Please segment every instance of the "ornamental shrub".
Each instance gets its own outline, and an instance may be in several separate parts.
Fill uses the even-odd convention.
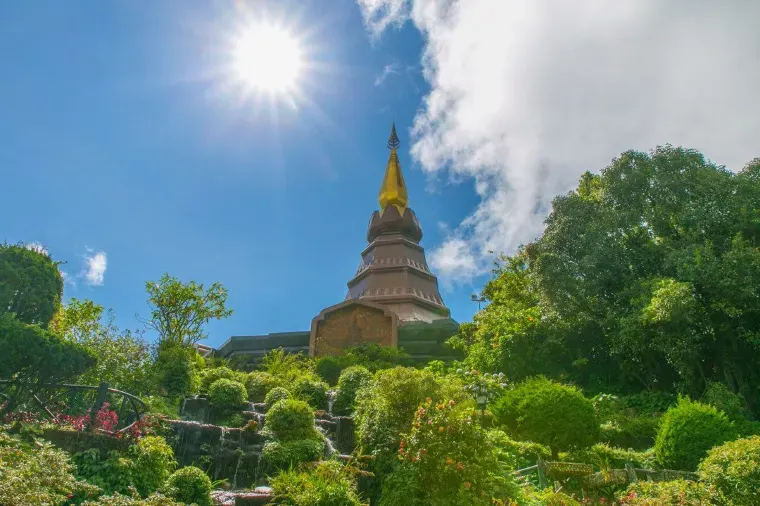
[[[631,448],[639,450],[643,450],[652,447],[660,421],[661,420],[650,415],[638,416],[629,416],[621,414],[617,414],[610,420],[601,424],[599,440],[607,443],[611,446],[623,448]]]
[[[73,476],[74,468],[65,452],[56,448],[47,442],[31,445],[0,431],[0,505],[53,506],[64,504],[69,497],[82,497],[95,494],[100,491],[94,486],[78,480]]]
[[[325,441],[316,439],[303,439],[286,442],[274,441],[267,442],[264,446],[262,452],[262,464],[264,472],[268,474],[274,474],[280,470],[286,470],[296,466],[301,463],[319,461],[324,457],[325,451]]]
[[[326,461],[319,463],[316,467],[303,472],[294,470],[284,471],[280,473],[271,480],[271,485],[277,498],[277,504],[292,506],[360,506],[361,502],[357,494],[355,481],[349,468],[336,461]]]
[[[496,429],[490,429],[487,434],[487,447],[492,449],[495,453],[500,462],[504,463],[511,469],[518,469],[528,467],[534,465],[540,457],[547,461],[551,456],[551,450],[547,447],[537,443],[520,441],[516,441],[512,439],[503,431]]]
[[[208,393],[212,384],[219,379],[224,379],[241,381],[241,376],[245,376],[244,375],[225,366],[224,366],[202,370],[200,374],[201,383],[200,384],[200,391],[203,392]]]
[[[282,387],[275,387],[270,390],[266,395],[265,400],[266,405],[270,407],[274,405],[278,401],[291,398],[291,393],[286,389]]]
[[[117,494],[106,496],[102,496],[96,501],[89,501],[82,503],[82,506],[187,506],[183,503],[176,502],[170,498],[160,493],[155,493],[142,500],[138,495],[132,496]]]
[[[684,398],[680,398],[677,405],[668,410],[663,417],[656,439],[654,449],[657,462],[664,468],[692,471],[696,469],[697,465],[704,457],[709,449],[735,438],[737,434],[735,427],[725,414],[719,411],[714,407]]]
[[[507,391],[491,406],[498,424],[504,426],[508,433],[517,439],[537,442],[549,446],[555,458],[558,452],[590,445],[597,441],[599,429],[592,401],[585,398],[577,388],[554,382],[542,377],[537,377],[526,381]]]
[[[247,392],[244,385],[237,381],[221,378],[212,383],[209,389],[209,401],[211,406],[220,413],[229,413],[240,409],[247,397]]]
[[[137,445],[130,448],[130,453],[135,463],[135,483],[138,490],[145,497],[155,491],[164,483],[176,465],[173,450],[161,436],[146,436],[138,441]]]
[[[247,375],[245,382],[249,402],[260,403],[265,401],[265,397],[270,390],[277,386],[277,381],[271,374],[261,371],[253,371]]]
[[[655,467],[655,462],[654,453],[652,449],[644,451],[637,451],[630,449],[612,447],[605,443],[598,443],[591,447],[575,450],[568,453],[562,460],[570,462],[580,462],[595,465],[598,469],[615,468],[621,469],[628,463],[633,463],[636,467],[648,469]]]
[[[398,458],[406,465],[399,469],[411,469],[419,491],[415,495],[424,504],[445,506],[468,505],[491,505],[494,499],[520,496],[517,485],[509,479],[507,470],[501,466],[496,454],[489,449],[487,433],[475,420],[477,414],[474,409],[465,407],[460,408],[454,400],[434,402],[429,397],[415,412],[410,431],[404,434],[399,445]],[[381,496],[380,505],[396,504],[398,498],[386,495]]]
[[[167,480],[163,488],[163,492],[168,496],[183,504],[194,504],[198,506],[212,506],[213,504],[211,497],[212,484],[210,479],[201,469],[192,466],[188,466],[175,471]]]
[[[655,482],[640,481],[630,485],[627,490],[619,498],[619,505],[624,506],[659,506],[668,505],[691,506],[710,506],[720,504],[719,497],[714,488],[701,482],[689,481],[680,479],[671,481]]]
[[[310,439],[319,438],[316,430],[314,427],[314,415],[312,410],[306,402],[292,399],[284,399],[278,401],[267,411],[265,427],[270,432],[278,439],[282,441],[291,441],[299,439]]]
[[[173,399],[197,393],[200,385],[200,377],[198,373],[198,365],[196,359],[198,355],[194,349],[178,345],[165,345],[159,347],[156,360],[153,367],[156,382],[161,390],[160,394]]]
[[[760,436],[754,436],[749,438],[728,442],[709,450],[708,455],[699,465],[699,474],[701,479],[715,487],[726,503],[736,506],[751,506],[760,504]]]
[[[346,367],[345,362],[341,357],[330,355],[317,358],[315,369],[316,374],[331,386],[336,385],[343,369]]]
[[[302,378],[296,382],[293,391],[296,397],[306,402],[313,408],[323,410],[327,409],[327,404],[328,396],[327,392],[329,387],[325,382],[307,378]]]
[[[372,375],[367,368],[360,366],[350,366],[342,372],[338,381],[338,388],[337,393],[333,407],[333,413],[337,415],[351,415],[354,408],[355,398],[357,393],[360,388],[370,383],[372,379]]]

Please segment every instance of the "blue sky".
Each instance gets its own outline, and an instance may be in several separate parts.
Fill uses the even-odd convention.
[[[179,0],[154,2],[69,0],[0,3],[0,168],[2,172],[0,240],[36,242],[47,248],[69,277],[64,297],[88,298],[115,310],[119,326],[137,328],[135,314],[146,315],[144,283],[167,272],[182,279],[226,285],[233,317],[209,325],[209,344],[216,345],[233,335],[309,329],[310,320],[323,308],[343,300],[347,282],[357,266],[387,158],[386,141],[391,120],[395,120],[402,140],[401,160],[410,194],[410,203],[423,225],[425,247],[434,248],[445,241],[446,225],[456,226],[479,204],[471,180],[452,185],[444,174],[425,174],[410,154],[409,129],[429,87],[421,73],[420,58],[423,40],[411,23],[373,40],[366,32],[360,7],[350,0],[255,3],[269,19],[282,20],[301,41],[308,67],[300,82],[303,93],[295,109],[286,103],[242,97],[216,70],[228,56],[224,38],[239,24],[239,1],[189,2]],[[476,308],[468,297],[484,278],[480,276],[442,292],[455,320],[468,321]]]

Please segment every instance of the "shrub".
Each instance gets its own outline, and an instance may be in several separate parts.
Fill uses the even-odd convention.
[[[555,457],[559,451],[591,445],[597,440],[599,428],[595,414],[593,403],[584,397],[577,388],[553,382],[543,377],[528,380],[507,391],[497,400],[492,409],[498,423],[504,426],[510,434],[518,439],[533,441],[549,446]]]
[[[677,399],[675,395],[671,393],[652,391],[643,391],[638,393],[620,398],[619,403],[620,409],[626,409],[633,410],[638,416],[647,415],[657,415],[663,413],[676,403]]]
[[[496,454],[498,459],[512,469],[518,469],[534,465],[540,457],[547,461],[551,456],[551,450],[547,447],[538,443],[518,441],[513,440],[503,431],[496,429],[490,429],[488,433],[487,447],[492,449]]]
[[[738,506],[750,506],[760,504],[760,436],[754,436],[749,438],[732,441],[713,448],[709,451],[707,457],[699,464],[699,473],[702,480],[714,486],[726,501],[727,504]]]
[[[372,379],[372,375],[369,370],[362,366],[353,366],[347,368],[342,372],[338,381],[338,388],[337,393],[333,407],[333,413],[337,415],[351,415],[353,411],[356,394],[361,387],[370,383]]]
[[[374,343],[365,343],[354,347],[349,347],[345,349],[342,357],[346,366],[351,365],[361,365],[373,372],[384,369],[408,365],[410,361],[410,355],[400,349],[381,345]]]
[[[146,396],[141,399],[145,402],[149,412],[166,416],[171,419],[180,419],[179,410],[179,399],[173,398],[175,399],[159,396]]]
[[[710,406],[684,398],[680,398],[677,405],[669,409],[663,417],[654,446],[656,459],[659,464],[666,468],[693,471],[710,448],[737,437],[736,430],[725,414]]]
[[[281,348],[269,352],[262,358],[261,365],[262,369],[277,379],[282,384],[289,385],[295,382],[304,376],[311,377],[317,376],[313,373],[313,362],[307,357],[300,353],[296,354],[286,352]]]
[[[277,382],[275,378],[268,373],[261,371],[253,371],[246,376],[245,385],[247,392],[249,401],[252,402],[259,403],[264,402],[267,394],[271,389],[277,386]]]
[[[242,374],[235,371],[225,366],[208,369],[204,369],[200,374],[201,381],[200,386],[200,391],[208,393],[212,384],[219,379],[226,379],[239,381]]]
[[[304,472],[291,470],[282,472],[270,481],[278,504],[293,506],[360,506],[361,503],[357,494],[355,481],[350,474],[350,470],[337,461],[328,461],[318,464],[314,469]]]
[[[317,433],[314,427],[314,417],[312,409],[303,401],[291,399],[285,399],[276,402],[269,410],[266,416],[266,421],[265,428],[273,433],[275,437],[283,441],[290,441],[300,439],[313,439]]]
[[[329,355],[318,358],[315,367],[315,372],[325,381],[332,386],[336,385],[341,373],[345,366],[344,361],[340,357]]]
[[[82,506],[187,506],[182,503],[176,502],[170,498],[162,494],[156,493],[142,500],[139,496],[131,496],[116,494],[109,496],[102,496],[96,501],[89,501],[82,503]]]
[[[138,441],[137,445],[132,447],[130,451],[135,460],[136,476],[136,487],[144,497],[155,491],[162,485],[176,465],[172,448],[168,445],[164,439],[158,436],[146,436]]]
[[[327,395],[328,385],[322,381],[317,381],[307,378],[303,378],[296,382],[294,389],[294,393],[296,397],[308,403],[313,409],[327,409],[327,405],[328,393]]]
[[[0,504],[7,505],[49,506],[64,504],[68,497],[75,496],[80,497],[98,492],[96,488],[78,480],[73,475],[74,467],[65,452],[54,447],[48,442],[31,445],[0,431]]]
[[[200,378],[196,361],[197,354],[194,349],[178,345],[173,346],[165,345],[159,347],[154,365],[154,373],[158,384],[162,391],[161,394],[173,399],[190,395],[197,392],[200,385]]]
[[[732,420],[744,420],[747,414],[746,405],[744,398],[731,391],[724,383],[710,382],[702,397],[701,402],[710,405],[723,412]]]
[[[222,413],[229,413],[240,409],[247,397],[247,393],[244,385],[237,381],[222,378],[215,381],[209,388],[209,402],[212,407]]]
[[[301,463],[318,461],[324,456],[325,450],[325,442],[317,439],[302,439],[287,442],[273,441],[268,442],[264,445],[261,456],[263,468],[266,473],[273,474],[275,471],[288,469],[296,466]]]
[[[681,480],[658,482],[645,482],[641,481],[630,485],[627,491],[623,493],[619,499],[621,506],[659,506],[668,505],[691,506],[708,506],[720,504],[718,500],[718,496],[713,488],[701,482]]]
[[[632,448],[641,450],[652,447],[656,435],[660,420],[649,415],[639,416],[628,416],[619,414],[610,421],[601,424],[599,440],[607,443],[612,446],[624,448]]]
[[[265,400],[266,405],[271,407],[277,402],[281,400],[290,399],[291,395],[289,391],[282,387],[275,387],[269,391],[266,395]]]
[[[188,466],[175,471],[167,480],[163,488],[163,493],[181,503],[190,504],[192,503],[198,506],[212,506],[212,501],[210,495],[212,488],[212,484],[209,478],[201,469],[192,466]]]
[[[472,408],[461,408],[452,400],[435,403],[429,398],[416,410],[410,432],[403,435],[398,451],[399,459],[404,462],[403,468],[412,468],[418,490],[416,495],[423,504],[448,505],[491,505],[494,498],[514,497],[518,494],[516,484],[509,479],[502,468],[495,452],[489,448],[487,434],[474,420],[476,413]],[[381,504],[392,504],[386,496],[381,498]]]
[[[655,462],[653,449],[641,452],[622,448],[612,447],[604,443],[600,443],[592,446],[593,447],[575,450],[567,454],[563,460],[571,462],[581,462],[595,465],[600,470],[611,468],[622,468],[628,463],[632,463],[638,467],[650,469],[654,467]]]

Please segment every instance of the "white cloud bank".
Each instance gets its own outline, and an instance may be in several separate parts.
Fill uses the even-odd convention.
[[[88,252],[85,256],[85,266],[80,275],[85,281],[85,283],[91,286],[99,286],[104,284],[104,277],[107,267],[107,254],[103,251],[95,252],[89,249]]]
[[[552,197],[572,188],[583,170],[598,171],[626,149],[646,150],[667,143],[698,149],[716,162],[737,170],[760,153],[760,13],[760,2],[741,0],[710,1],[706,0],[465,0],[357,0],[373,37],[411,19],[427,43],[421,59],[424,74],[431,87],[414,122],[412,154],[428,174],[447,170],[450,176],[475,178],[480,204],[429,257],[444,282],[466,282],[490,267],[489,250],[509,252],[540,234]]]

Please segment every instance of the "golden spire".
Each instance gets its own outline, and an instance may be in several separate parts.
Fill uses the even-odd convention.
[[[408,204],[408,198],[407,191],[398,158],[397,149],[400,143],[395,128],[395,123],[392,123],[391,133],[387,145],[391,151],[382,185],[379,194],[379,201],[382,212],[389,205],[394,205],[402,216]]]

